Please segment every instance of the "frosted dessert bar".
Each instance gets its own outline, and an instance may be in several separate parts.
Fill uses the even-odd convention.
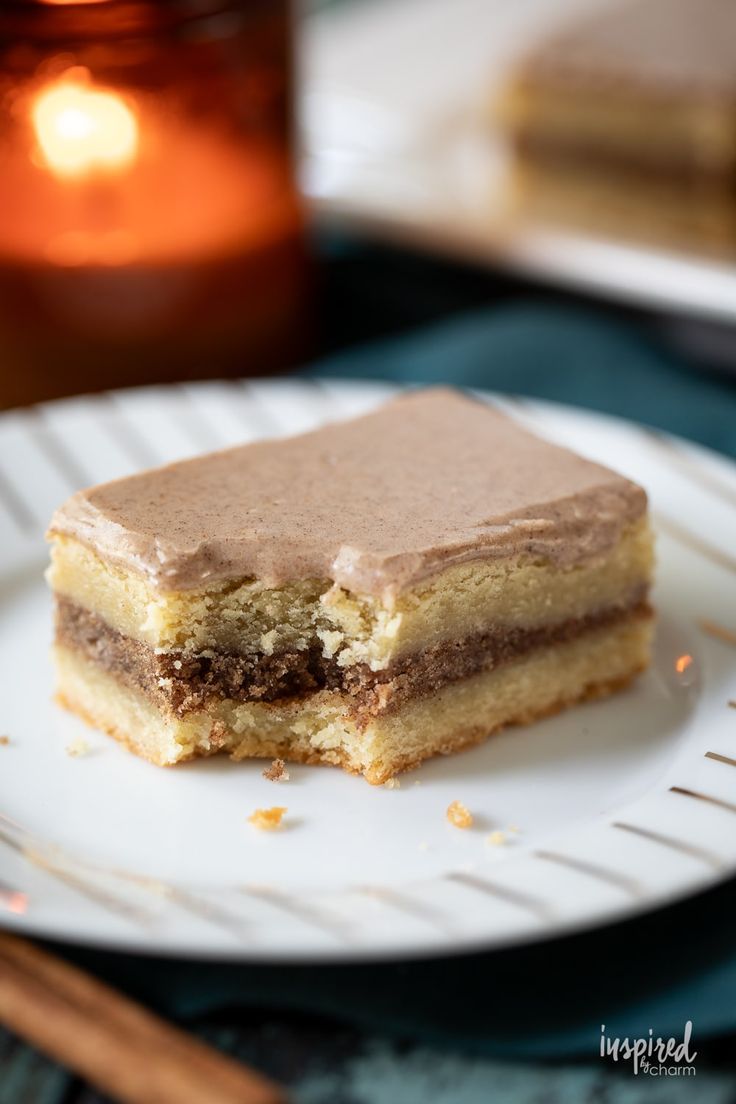
[[[80,491],[57,511],[49,528],[53,556],[49,576],[56,603],[55,661],[59,702],[161,766],[222,751],[237,760],[254,757],[337,764],[378,784],[429,757],[474,745],[508,724],[523,723],[626,685],[648,662],[652,621],[648,595],[653,562],[645,491],[616,473],[537,438],[486,405],[445,389],[411,393],[363,417],[293,438],[245,445]]]

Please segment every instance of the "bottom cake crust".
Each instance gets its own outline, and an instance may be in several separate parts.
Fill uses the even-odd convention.
[[[695,246],[708,248],[721,253],[732,247],[736,237],[736,207],[729,182],[703,180],[690,182],[654,174],[628,172],[624,169],[598,168],[584,158],[576,163],[526,156],[522,152],[513,167],[508,182],[509,212],[530,220],[567,226],[577,230],[617,237],[626,236],[670,247]]]
[[[275,703],[223,700],[183,718],[161,715],[144,695],[121,683],[73,649],[58,645],[54,648],[60,704],[127,745],[129,749],[159,765],[170,765],[193,758],[227,751],[236,761],[248,758],[279,758],[302,763],[328,763],[362,775],[372,784],[379,784],[435,755],[447,755],[478,744],[507,726],[525,724],[580,702],[601,697],[623,688],[648,665],[652,626],[651,617],[636,616],[552,648],[538,650],[505,665],[450,684],[428,696],[408,701],[397,711],[372,717],[367,725],[358,726],[352,718],[350,696],[328,690]]]

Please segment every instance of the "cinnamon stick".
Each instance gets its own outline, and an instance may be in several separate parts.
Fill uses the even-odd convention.
[[[10,1030],[78,1074],[117,1101],[127,1104],[286,1104],[285,1092],[259,1073],[222,1054],[165,1021],[93,977],[23,939],[0,932],[0,1019]]]

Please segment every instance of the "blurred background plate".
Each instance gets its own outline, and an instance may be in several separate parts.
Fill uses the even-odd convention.
[[[736,268],[725,260],[590,235],[566,229],[550,229],[508,221],[502,186],[508,155],[490,123],[490,102],[517,58],[556,25],[579,12],[598,9],[605,0],[419,0],[356,0],[334,7],[329,4],[306,19],[303,47],[303,97],[304,185],[318,219],[389,241],[488,265],[536,280],[638,306],[681,313],[697,320],[732,322],[736,317]]]

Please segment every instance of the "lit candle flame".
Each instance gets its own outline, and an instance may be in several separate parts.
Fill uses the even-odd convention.
[[[687,654],[683,654],[676,659],[675,664],[675,668],[678,674],[682,674],[693,664],[693,657]]]
[[[94,170],[117,170],[134,161],[138,147],[138,125],[135,116],[120,96],[108,91],[99,90],[68,74],[39,94],[33,105],[32,116],[36,136],[46,165],[61,176],[80,176]]]

